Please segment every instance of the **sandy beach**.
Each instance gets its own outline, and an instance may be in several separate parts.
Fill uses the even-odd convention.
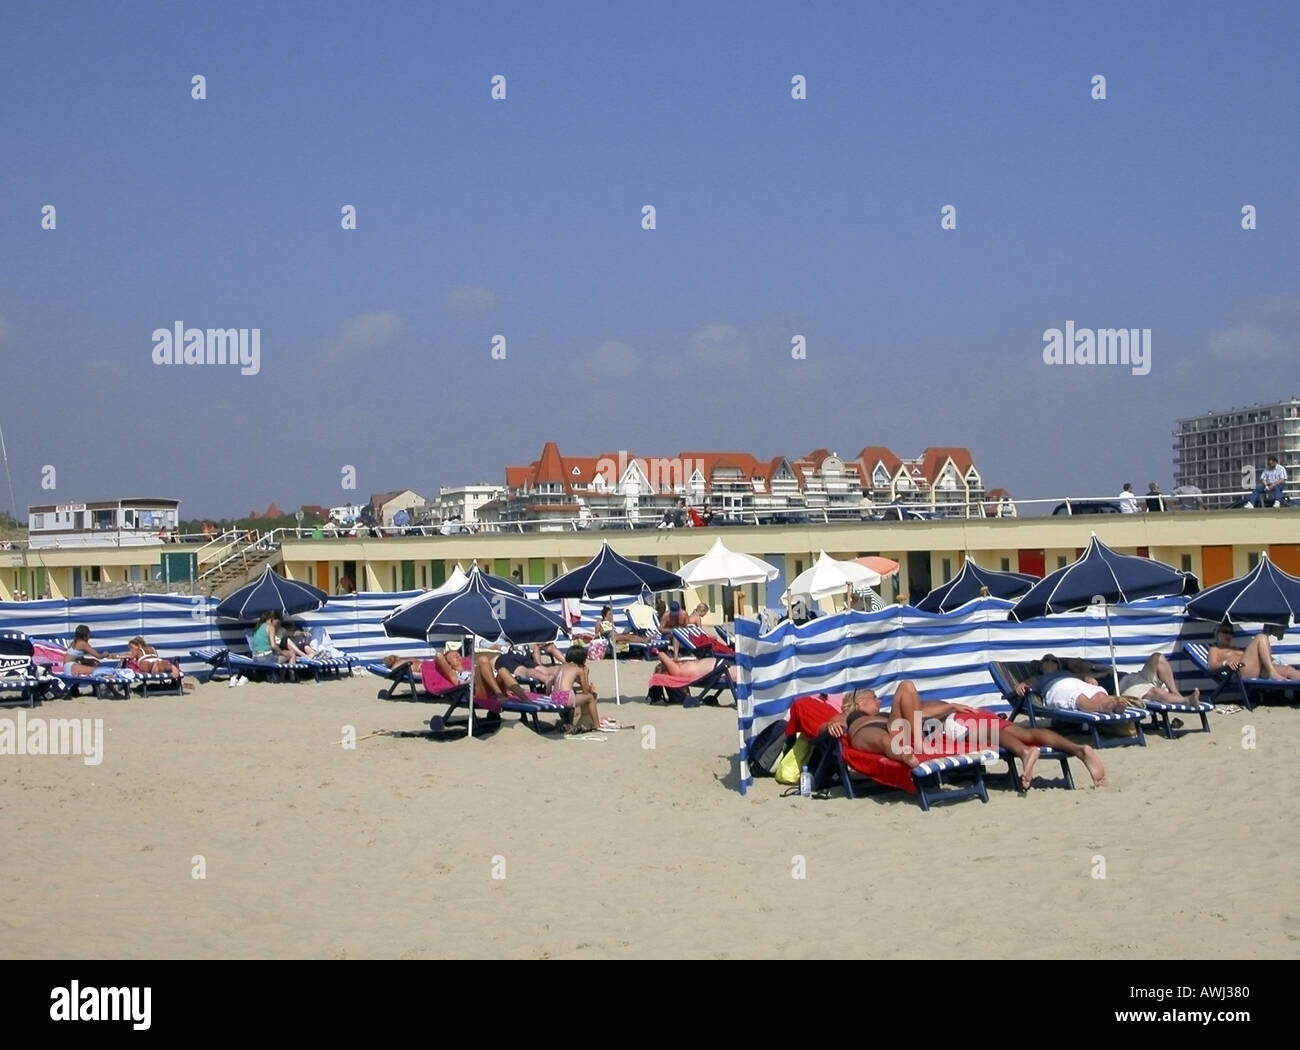
[[[746,798],[737,793],[735,710],[650,707],[643,699],[649,664],[624,663],[620,674],[627,703],[601,707],[631,729],[579,738],[535,734],[511,717],[486,739],[438,741],[367,733],[425,729],[431,705],[377,700],[380,680],[368,675],[321,685],[204,684],[192,696],[109,702],[82,699],[49,703],[29,716],[104,719],[104,761],[88,766],[81,757],[0,756],[0,822],[6,841],[0,953],[18,958],[969,958],[1296,958],[1300,953],[1296,826],[1300,817],[1300,713],[1283,706],[1211,716],[1213,732],[1103,752],[1110,786],[1069,792],[1044,786],[1020,798],[995,779],[987,806],[973,799],[924,812],[898,792],[863,800],[782,798],[774,780],[760,780]],[[606,661],[592,671],[603,696],[612,694],[612,667]],[[356,727],[356,749],[340,747],[344,726]],[[1257,747],[1242,748],[1245,726],[1254,726]]]

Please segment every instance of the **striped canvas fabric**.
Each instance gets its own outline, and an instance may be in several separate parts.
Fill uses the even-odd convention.
[[[110,598],[88,598],[0,603],[0,630],[19,630],[32,639],[71,639],[77,624],[90,626],[92,644],[99,650],[123,653],[130,638],[141,635],[167,659],[187,658],[191,650],[215,646],[244,653],[247,625],[212,617],[218,600],[200,596],[144,594]],[[336,647],[359,660],[377,660],[390,653],[412,656],[429,652],[430,642],[387,637],[380,623],[398,604],[419,596],[419,591],[401,592],[362,592],[332,597],[320,610],[291,617],[297,621],[326,630]],[[613,604],[616,615],[636,601],[633,597],[582,603],[580,629],[592,630],[603,604]],[[558,615],[560,602],[542,603]],[[535,600],[539,587],[524,587]],[[562,650],[568,643],[563,637],[558,643]]]
[[[975,601],[950,614],[927,614],[907,606],[892,606],[882,611],[836,613],[799,626],[784,622],[762,635],[756,618],[738,620],[736,685],[742,793],[752,782],[746,759],[749,740],[773,720],[784,719],[791,702],[798,696],[824,692],[836,694],[867,686],[889,696],[898,682],[911,678],[924,698],[1007,710],[986,669],[990,661],[1033,661],[1047,652],[1109,665],[1110,653],[1105,620],[1100,607],[1021,623],[1006,619],[1012,602],[992,598]],[[1154,652],[1168,656],[1182,691],[1213,686],[1182,652],[1183,644],[1211,640],[1213,624],[1184,617],[1185,598],[1163,598],[1110,607],[1109,614],[1120,676],[1139,669]],[[1296,664],[1300,647],[1291,636],[1273,646],[1282,663]]]

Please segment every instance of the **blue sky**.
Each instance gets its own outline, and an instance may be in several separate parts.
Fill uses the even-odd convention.
[[[8,5],[0,15],[0,411],[18,504],[144,494],[182,497],[185,516],[236,515],[267,504],[343,503],[342,467],[356,467],[359,493],[501,479],[504,465],[531,461],[549,438],[570,454],[736,448],[767,456],[882,444],[911,456],[927,445],[968,445],[987,480],[1021,497],[1113,492],[1126,480],[1172,486],[1172,430],[1177,417],[1299,393],[1298,106],[1294,59],[1300,16],[1293,4],[910,5],[812,4],[398,4]],[[1043,364],[1043,332],[1071,320],[1079,327],[1152,329],[1151,371]],[[175,325],[261,329],[261,370],[153,364],[153,331]],[[340,229],[342,205],[357,207],[357,230]],[[1242,205],[1256,206],[1258,229],[1241,230]],[[957,229],[940,229],[940,208],[957,207]],[[807,338],[807,361],[791,360],[792,336]],[[1090,98],[1092,75],[1107,77],[1105,101]],[[807,77],[807,100],[791,99],[793,75]],[[57,229],[40,229],[43,205],[56,206]],[[489,97],[495,74],[506,76],[506,100]],[[41,491],[44,466],[56,467],[56,491]],[[193,75],[206,77],[206,100],[191,99]],[[644,204],[655,206],[657,229],[640,228]],[[506,336],[506,360],[489,354],[496,334]]]

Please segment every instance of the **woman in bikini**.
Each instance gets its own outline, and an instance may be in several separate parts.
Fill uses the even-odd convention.
[[[595,636],[605,640],[611,644],[638,643],[645,643],[645,638],[640,635],[618,631],[613,616],[613,609],[611,605],[603,606],[595,627]]]
[[[65,653],[65,670],[70,674],[82,676],[91,675],[102,662],[121,660],[122,656],[118,655],[98,652],[90,643],[90,628],[83,624],[76,627],[74,633],[74,640]]]
[[[880,698],[871,690],[862,690],[845,699],[842,712],[828,721],[824,729],[833,737],[840,738],[848,735],[851,748],[893,757],[912,769],[922,761],[915,753],[911,741],[920,738],[924,719],[945,719],[950,715],[968,716],[959,720],[969,729],[972,718],[996,718],[996,735],[992,736],[993,745],[1004,747],[1022,761],[1021,783],[1026,790],[1032,785],[1034,767],[1044,746],[1057,749],[1083,762],[1096,788],[1104,785],[1105,770],[1094,748],[1076,743],[1051,730],[1025,728],[1000,717],[965,705],[940,702],[922,702],[912,681],[903,681],[895,692],[890,715],[882,714]]]
[[[590,682],[586,666],[586,650],[574,648],[566,654],[565,661],[554,681],[549,697],[552,703],[572,708],[575,714],[569,727],[570,732],[590,731],[582,727],[583,716],[589,718],[591,728],[604,732],[618,731],[618,723],[611,719],[601,719],[598,710],[596,693]]]
[[[160,657],[155,648],[148,644],[143,637],[138,636],[128,641],[127,665],[129,669],[147,673],[165,673],[178,680],[183,680],[183,673],[177,664]],[[193,688],[192,683],[184,682],[183,687],[187,692]]]

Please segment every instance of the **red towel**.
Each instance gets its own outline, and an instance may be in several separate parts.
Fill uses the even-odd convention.
[[[910,767],[897,759],[874,752],[865,752],[852,749],[845,737],[842,742],[842,750],[847,765],[852,769],[882,784],[916,794],[916,788]],[[915,748],[915,752],[922,761],[933,757],[961,755],[982,750],[974,739],[976,731],[972,729],[967,738],[954,742],[944,737],[934,740],[922,739],[920,747]],[[973,715],[957,715],[958,720],[969,722],[968,728],[981,721],[998,720],[1005,723],[998,715],[990,713]]]
[[[881,784],[899,789],[915,795],[917,790],[909,767],[900,761],[874,752],[865,752],[852,749],[845,738],[842,744],[842,751],[846,764],[853,770]]]
[[[807,737],[816,737],[830,720],[839,713],[833,706],[817,697],[804,696],[795,699],[790,706],[785,733],[788,738],[800,733]]]

